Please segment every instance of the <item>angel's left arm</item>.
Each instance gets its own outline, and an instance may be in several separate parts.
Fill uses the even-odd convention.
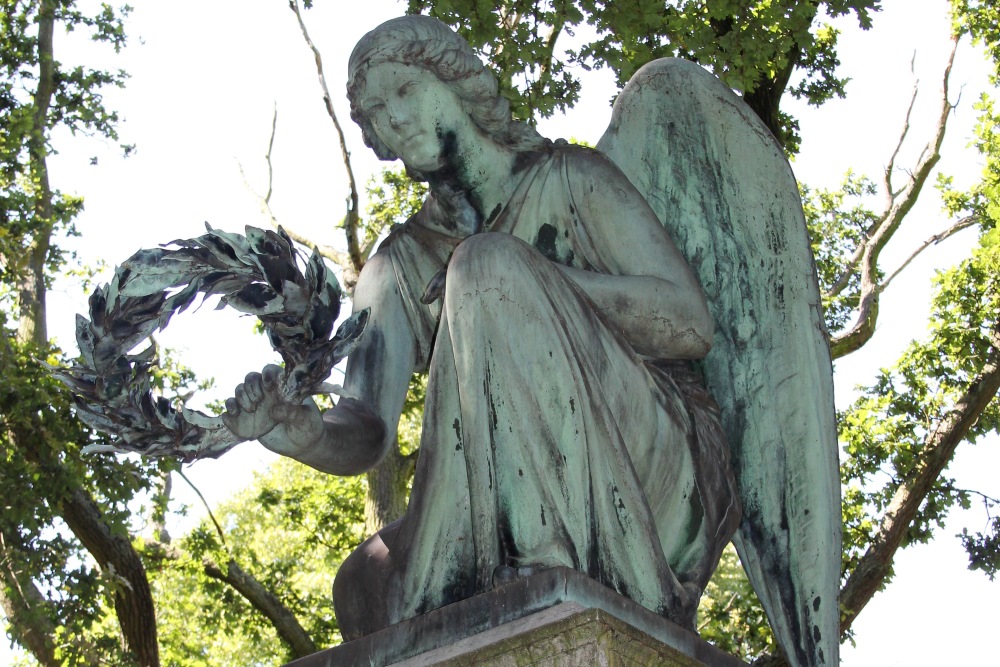
[[[599,250],[606,273],[561,267],[567,276],[580,286],[594,303],[604,321],[618,329],[638,353],[657,358],[694,359],[703,357],[710,349],[714,328],[704,293],[692,270],[646,201],[624,175],[606,157],[594,151],[578,162],[571,176],[573,201],[591,242]]]

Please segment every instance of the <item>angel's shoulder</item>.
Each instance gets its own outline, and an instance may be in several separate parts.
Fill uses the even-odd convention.
[[[626,211],[638,213],[640,218],[650,217],[656,219],[643,196],[615,163],[604,153],[594,148],[571,144],[553,147],[565,175],[565,180],[573,203],[580,211],[589,211],[600,219],[607,218],[609,213]]]
[[[610,158],[602,152],[594,147],[567,142],[563,140],[557,140],[552,144],[551,151],[562,159],[570,173],[603,173],[610,172],[620,174],[620,170]]]
[[[617,165],[606,155],[596,148],[568,143],[556,143],[552,149],[563,168],[568,185],[574,199],[582,206],[589,202],[599,206],[611,199],[617,206],[628,200],[645,202],[643,197]]]

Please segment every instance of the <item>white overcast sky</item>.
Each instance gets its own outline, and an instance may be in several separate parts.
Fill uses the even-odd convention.
[[[346,183],[335,132],[323,109],[313,63],[294,18],[283,0],[146,0],[137,4],[127,28],[131,44],[118,59],[64,34],[56,35],[56,57],[70,63],[77,57],[125,68],[132,76],[125,89],[106,94],[109,107],[120,110],[122,141],[137,144],[137,154],[123,161],[113,145],[58,134],[50,174],[54,187],[86,197],[86,209],[77,222],[83,238],[73,242],[83,262],[120,262],[140,248],[203,234],[205,221],[226,230],[241,231],[244,225],[266,226],[239,170],[259,192],[266,188],[265,155],[274,105],[278,105],[273,206],[279,220],[325,244],[342,244],[336,224],[345,211]],[[887,0],[870,33],[860,32],[853,21],[840,21],[842,73],[851,78],[847,100],[831,101],[818,110],[790,101],[784,107],[800,119],[804,142],[793,168],[802,183],[833,188],[848,169],[878,177],[895,143],[914,82],[911,59],[921,86],[920,108],[936,103],[948,44],[945,0]],[[843,663],[852,667],[881,665],[986,664],[996,659],[990,643],[1000,585],[966,569],[966,557],[954,535],[964,526],[982,531],[987,516],[978,508],[954,512],[934,543],[902,551],[897,558],[895,582],[872,602],[855,623],[857,648],[844,647]],[[890,364],[907,341],[924,334],[930,274],[963,254],[974,241],[973,234],[954,238],[914,263],[885,294],[878,333],[865,350],[837,364],[838,405],[847,405],[855,385],[869,381],[877,367]],[[252,321],[205,309],[177,317],[160,341],[181,351],[188,366],[217,379],[217,399],[229,394],[244,374],[275,358],[262,337],[251,335]],[[319,0],[306,17],[313,39],[323,53],[328,83],[362,183],[378,165],[350,120],[343,90],[347,57],[357,38],[380,22],[403,12],[402,3],[376,0],[361,3]],[[987,69],[980,54],[965,43],[954,69],[952,100],[963,90],[939,169],[969,183],[981,167],[966,149],[974,120],[972,105],[985,85]],[[584,101],[566,116],[541,123],[542,134],[597,141],[608,121],[611,74],[597,71],[584,77]],[[197,463],[188,472],[213,504],[248,482],[272,457],[256,444],[246,444],[218,461]],[[998,495],[999,444],[996,438],[960,452],[953,468],[960,485]],[[887,268],[907,255],[911,248],[946,225],[933,192],[928,192],[886,254]],[[80,286],[62,281],[51,298],[49,326],[67,348],[72,347],[73,314],[85,308]],[[934,114],[916,113],[913,120],[913,146],[899,162],[914,158]],[[198,503],[189,492],[181,498],[198,514]],[[6,642],[1,642],[0,665],[9,659]]]

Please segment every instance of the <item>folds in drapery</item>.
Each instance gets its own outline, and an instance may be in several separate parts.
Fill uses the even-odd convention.
[[[641,358],[596,313],[593,305],[551,260],[595,271],[602,268],[600,249],[588,245],[587,224],[573,204],[574,191],[579,189],[571,152],[554,148],[540,154],[491,232],[457,243],[413,219],[387,246],[429,376],[421,449],[410,504],[396,537],[389,619],[394,622],[489,589],[497,566],[541,568],[562,565],[580,570],[652,610],[690,626],[698,596],[740,517],[727,456],[711,401],[690,377],[667,364]],[[448,263],[444,302],[428,307],[418,303],[426,283]]]

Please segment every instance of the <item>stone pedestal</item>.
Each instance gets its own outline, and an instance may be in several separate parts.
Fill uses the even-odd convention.
[[[292,662],[286,667],[423,667],[427,666],[470,667],[654,666],[683,667],[741,667],[745,663],[712,647],[692,633],[655,614],[576,571],[565,568],[555,568],[409,620],[360,639]]]

